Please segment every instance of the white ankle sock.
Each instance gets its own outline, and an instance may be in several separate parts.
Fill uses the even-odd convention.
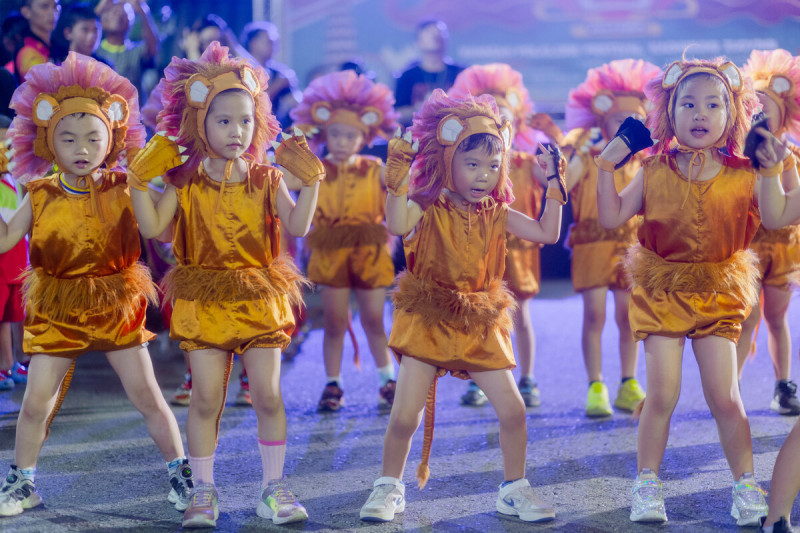
[[[189,461],[192,472],[193,479],[195,484],[207,483],[213,485],[214,485],[213,471],[214,467],[214,454],[210,456],[204,457],[196,457],[189,455]]]
[[[262,491],[270,481],[282,478],[285,459],[286,444],[286,440],[278,441],[265,441],[259,438],[258,441],[262,464],[262,482],[261,487]]]

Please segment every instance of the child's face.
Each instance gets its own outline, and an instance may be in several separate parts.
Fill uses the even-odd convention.
[[[492,192],[495,188],[500,178],[502,163],[502,153],[489,154],[482,146],[469,151],[456,150],[451,165],[452,176],[455,196],[469,203],[477,203]]]
[[[332,160],[339,162],[344,162],[353,155],[357,153],[363,148],[364,140],[364,135],[361,130],[351,125],[342,123],[332,123],[325,128],[325,134],[326,146]]]
[[[70,50],[85,55],[90,56],[96,49],[99,43],[100,28],[99,21],[91,19],[80,20],[70,28],[65,28],[64,33],[65,38],[70,44]]]
[[[118,33],[127,33],[133,23],[135,15],[131,6],[123,1],[115,1],[104,9],[101,15],[101,19],[102,29],[107,32]]]
[[[23,16],[28,20],[32,29],[38,29],[45,32],[51,32],[54,28],[58,12],[60,8],[56,0],[32,0],[27,6],[23,7],[21,11]]]
[[[781,112],[779,107],[775,101],[765,93],[759,92],[757,94],[762,107],[762,110],[767,118],[768,122],[768,126],[771,133],[777,134],[781,124]]]
[[[86,113],[69,115],[61,119],[56,126],[54,132],[54,149],[61,171],[68,175],[83,176],[89,175],[102,165],[105,159],[109,143],[109,135],[106,125],[96,116]]]
[[[220,93],[214,98],[204,123],[207,140],[210,148],[218,155],[226,159],[235,159],[241,156],[251,145],[255,128],[254,105],[252,98],[246,93],[238,91]]]
[[[676,96],[674,111],[675,134],[679,142],[691,148],[704,149],[712,147],[724,134],[728,119],[728,115],[722,83],[708,76],[701,75],[693,77],[682,82],[683,88]]]
[[[629,111],[617,111],[606,116],[603,126],[605,135],[607,139],[613,139],[623,122],[629,117],[633,117],[641,120],[645,119],[640,114]]]
[[[272,57],[273,49],[272,51],[273,45],[266,31],[259,31],[251,39],[249,43],[249,52],[257,59],[262,62],[266,61]]]

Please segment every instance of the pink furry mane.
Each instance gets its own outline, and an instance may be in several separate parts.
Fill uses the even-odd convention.
[[[647,118],[646,124],[651,131],[653,139],[661,141],[654,148],[657,153],[666,153],[671,151],[671,142],[675,135],[668,112],[669,103],[672,93],[677,87],[666,90],[662,87],[664,72],[659,76],[651,80],[645,87],[645,92],[652,104],[652,109]],[[725,143],[728,152],[731,156],[742,157],[742,150],[745,137],[749,129],[753,113],[759,104],[758,99],[752,88],[752,82],[748,77],[743,77],[743,85],[738,95],[734,93],[734,101],[730,103],[731,109],[736,109],[736,117],[735,122],[727,126],[728,134]],[[718,68],[729,60],[723,57],[718,57],[710,60],[696,59],[682,61],[685,69],[695,67],[705,67]]]
[[[145,144],[145,131],[141,121],[137,90],[127,79],[119,75],[106,65],[86,56],[70,52],[64,62],[59,66],[49,63],[33,66],[26,76],[25,82],[18,87],[12,96],[11,107],[17,112],[8,132],[8,136],[16,153],[13,160],[15,164],[10,174],[21,184],[46,175],[53,167],[53,161],[34,154],[34,145],[39,135],[39,127],[32,121],[34,101],[39,94],[46,93],[54,96],[61,88],[78,86],[83,89],[95,88],[113,94],[121,95],[127,102],[129,113],[127,128],[122,139],[123,132],[119,129],[119,138],[112,137],[109,141],[113,149],[105,163],[108,168],[115,166],[122,157],[119,150],[114,149],[115,143],[128,152],[128,158]]]
[[[613,61],[589,70],[585,81],[569,93],[565,115],[565,126],[568,131],[577,128],[587,129],[594,127],[602,127],[592,109],[592,99],[599,90],[604,89],[617,93],[641,93],[643,96],[646,83],[660,74],[660,69],[653,64],[642,60],[622,59]]]
[[[411,178],[409,189],[409,197],[426,209],[438,198],[445,185],[446,172],[444,158],[444,148],[437,140],[438,127],[441,120],[452,113],[461,119],[482,115],[490,117],[499,123],[500,119],[494,97],[487,94],[476,97],[468,96],[462,100],[449,97],[442,89],[436,89],[413,117],[413,124],[410,129],[414,139],[419,141],[419,151],[412,165]],[[498,202],[511,203],[514,199],[508,174],[509,151],[504,156],[500,180],[491,195]]]
[[[768,81],[771,75],[780,74],[790,79],[794,83],[793,93],[785,98],[786,112],[782,126],[788,134],[796,139],[800,139],[800,60],[784,49],[776,49],[767,51],[753,50],[747,62],[742,69],[743,74],[750,77],[754,81]]]
[[[358,75],[351,69],[321,76],[312,81],[304,91],[302,102],[290,111],[290,118],[302,129],[313,126],[318,126],[311,113],[312,107],[316,102],[327,102],[334,108],[342,108],[358,113],[366,107],[374,107],[382,113],[383,119],[380,123],[373,125],[365,136],[365,141],[369,146],[378,137],[389,138],[396,128],[399,115],[394,109],[395,100],[391,89],[386,85],[372,81],[364,75]],[[318,144],[324,141],[324,134],[312,139]]]
[[[469,95],[478,96],[483,94],[498,95],[505,95],[509,89],[515,89],[521,100],[520,105],[512,111],[514,115],[514,128],[515,136],[513,142],[514,146],[524,151],[535,152],[538,142],[548,143],[547,136],[528,126],[527,122],[528,116],[534,111],[534,105],[524,84],[520,73],[504,63],[491,63],[493,64],[471,66],[459,73],[453,85],[447,94],[454,98],[463,99]]]
[[[198,168],[206,154],[206,148],[198,132],[203,125],[197,125],[197,110],[187,104],[185,89],[186,82],[193,74],[198,73],[209,79],[230,72],[235,72],[245,65],[252,68],[262,90],[254,98],[255,112],[255,129],[252,142],[247,151],[259,163],[264,160],[267,143],[275,138],[280,129],[279,123],[272,113],[272,106],[266,91],[268,84],[268,75],[264,69],[251,63],[245,59],[229,57],[227,48],[215,41],[207,48],[198,61],[174,58],[164,71],[164,83],[162,97],[163,108],[158,115],[157,131],[166,131],[167,135],[178,137],[177,143],[188,148],[185,153],[189,160],[167,173],[165,180],[178,187],[185,185]]]

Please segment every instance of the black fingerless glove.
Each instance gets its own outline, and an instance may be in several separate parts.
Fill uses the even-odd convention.
[[[565,169],[566,171],[566,160],[564,157],[562,152],[557,144],[552,143],[546,146],[549,153],[553,158],[555,173],[547,177],[547,180],[556,179],[561,193],[561,197],[560,202],[562,205],[566,203],[568,199],[566,188]]]
[[[635,153],[654,145],[650,132],[643,122],[633,117],[628,117],[621,125],[615,135],[621,138],[626,145],[630,150],[629,154],[614,167],[618,169],[625,165]]]
[[[759,145],[764,141],[764,137],[760,134],[756,132],[756,128],[763,128],[768,130],[768,120],[763,112],[760,112],[754,116],[751,127],[746,137],[743,152],[744,155],[749,158],[754,169],[758,170],[761,167],[755,153]]]

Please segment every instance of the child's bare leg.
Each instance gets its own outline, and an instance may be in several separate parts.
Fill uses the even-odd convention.
[[[0,370],[9,370],[12,368],[14,361],[11,327],[11,323],[7,322],[2,322],[0,325]]]
[[[672,338],[650,334],[644,341],[648,391],[639,422],[637,454],[637,472],[647,468],[657,474],[659,470],[667,444],[671,417],[679,397],[681,382],[681,362],[685,338]]]
[[[734,343],[730,340],[722,337],[711,335],[703,338],[693,339],[692,345],[698,363],[704,395],[716,422],[721,444],[734,477],[737,481],[744,473],[753,472],[753,460],[750,427],[740,396],[736,376],[736,352]]]
[[[800,490],[800,421],[797,421],[783,445],[776,460],[770,486],[769,511],[764,526],[770,526],[783,517],[789,520],[793,503]]]
[[[189,454],[194,457],[207,457],[212,455],[216,449],[217,433],[217,419],[223,406],[224,391],[228,388],[224,378],[228,355],[225,351],[217,349],[203,349],[188,352],[192,373],[193,387],[192,400],[188,408],[186,433]]]
[[[527,446],[527,433],[525,405],[515,384],[513,376],[510,370],[499,370],[483,372],[470,372],[471,377],[485,393],[489,401],[495,409],[500,425],[500,444],[503,456],[505,481],[514,481],[525,477],[525,473]]]
[[[348,316],[350,289],[322,286],[320,292],[324,316],[323,356],[326,375],[330,377],[341,375],[341,367],[344,337],[348,327]]]
[[[174,415],[168,406],[155,377],[149,353],[145,346],[141,345],[125,349],[107,352],[107,357],[112,367],[119,377],[127,396],[144,418],[150,435],[156,444],[164,459],[168,462],[185,455],[179,428]]]
[[[605,319],[605,312],[607,287],[600,287],[582,291],[583,305],[582,347],[585,366],[589,381],[602,381],[601,344],[601,337]]]
[[[516,351],[517,361],[521,376],[528,376],[533,373],[533,369],[535,357],[535,333],[531,322],[529,305],[530,299],[517,300],[518,309],[512,315],[517,350]]]
[[[761,318],[760,306],[753,304],[750,315],[742,322],[742,331],[736,346],[737,358],[737,379],[741,380],[744,366],[751,350],[753,339],[753,333]]]
[[[359,309],[361,323],[366,335],[369,346],[377,367],[381,368],[391,363],[391,356],[388,349],[388,343],[383,321],[384,306],[386,299],[386,289],[381,287],[373,289],[355,289],[355,296]]]
[[[248,376],[253,407],[257,418],[257,430],[258,438],[264,441],[286,441],[286,418],[280,383],[280,375],[281,357],[279,348],[251,348],[242,353],[240,357]]]
[[[421,422],[428,392],[436,372],[436,368],[429,364],[421,362],[411,357],[402,357],[396,387],[394,403],[392,408],[384,441],[382,475],[402,479],[413,435]]]
[[[774,368],[776,380],[790,380],[791,356],[791,341],[788,320],[788,309],[792,293],[777,287],[765,285],[763,294],[764,302],[764,318],[768,328],[768,345]]]
[[[60,386],[72,362],[70,358],[55,357],[43,354],[37,354],[31,358],[28,381],[23,398],[22,407],[17,421],[15,443],[15,462],[18,467],[23,469],[35,467],[45,436],[46,422],[54,406]]]
[[[613,289],[615,308],[615,320],[619,330],[619,338],[621,369],[621,377],[635,377],[636,375],[638,360],[638,344],[631,333],[628,312],[630,298],[630,294],[627,290]]]

